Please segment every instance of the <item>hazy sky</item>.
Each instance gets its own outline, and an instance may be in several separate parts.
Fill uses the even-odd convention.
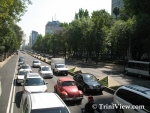
[[[45,35],[45,26],[48,21],[52,21],[52,19],[53,17],[53,20],[57,20],[61,22],[65,22],[69,23],[70,22],[74,19],[75,13],[77,13],[81,7],[83,10],[88,9],[90,16],[93,11],[104,9],[109,13],[111,14],[111,0],[30,0],[32,1],[32,5],[29,5],[27,9],[27,11],[22,18],[22,19],[18,24],[22,29],[26,35],[26,42],[28,43],[30,33],[33,30],[37,31],[39,34]]]

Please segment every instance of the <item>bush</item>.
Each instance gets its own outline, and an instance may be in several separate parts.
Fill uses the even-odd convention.
[[[105,86],[108,87],[108,76],[106,77],[99,81]]]
[[[68,71],[72,73],[73,73],[75,69],[76,68],[73,68]]]

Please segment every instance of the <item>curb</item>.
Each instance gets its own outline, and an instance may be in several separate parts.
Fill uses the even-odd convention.
[[[0,77],[0,98],[1,100],[2,93],[1,82],[1,75]]]
[[[11,58],[15,55],[13,54],[10,56],[2,62],[0,62],[4,64],[0,64],[0,68],[2,68]]]

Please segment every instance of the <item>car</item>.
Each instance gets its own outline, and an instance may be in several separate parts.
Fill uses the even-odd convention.
[[[49,84],[45,82],[41,76],[37,73],[29,73],[25,76],[24,83],[22,83],[23,87],[23,92],[26,93],[41,92],[48,92],[48,88],[47,88],[46,84]]]
[[[118,88],[115,92],[113,96],[113,100],[112,105],[115,106],[113,105],[117,106],[115,108],[117,109],[115,109],[117,113],[150,113],[150,89],[142,86],[134,85],[124,85],[126,86],[122,86]],[[121,109],[121,106],[127,106],[136,107],[133,109]]]
[[[88,92],[102,92],[104,90],[104,86],[101,82],[100,84],[99,78],[98,80],[93,74],[87,73],[80,73],[76,74],[73,78],[76,82],[78,87],[82,89],[83,89],[84,94],[85,93]]]
[[[41,65],[41,61],[39,60],[33,60],[32,65],[34,67],[40,67]]]
[[[21,113],[71,113],[68,108],[67,106],[59,96],[55,93],[52,93],[48,92],[46,93],[27,93],[23,94],[21,100],[20,105],[20,109]],[[29,112],[26,112],[27,111]]]
[[[60,78],[57,80],[57,84],[54,85],[54,92],[55,92],[59,95],[61,95],[59,96],[63,99],[61,100],[68,101],[77,101],[81,102],[83,98],[83,92],[81,90],[80,91],[76,85],[75,81],[71,78],[63,77],[64,78]]]
[[[53,78],[53,73],[50,67],[48,66],[40,66],[39,70],[39,74],[44,78]]]
[[[31,74],[32,71],[31,66],[28,64],[24,64],[17,70],[23,69],[30,72]]]
[[[20,56],[18,62],[22,62],[26,60],[25,59],[23,56]]]
[[[16,80],[18,84],[20,84],[24,82],[24,77],[27,73],[31,73],[30,72],[23,69],[20,69],[18,73],[17,74],[17,79]]]

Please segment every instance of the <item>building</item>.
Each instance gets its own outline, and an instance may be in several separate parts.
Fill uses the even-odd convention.
[[[34,31],[33,30],[31,34],[32,40],[32,44],[33,46],[38,37],[38,32]]]
[[[29,40],[29,46],[32,46],[32,37],[30,33]]]
[[[51,21],[47,22],[46,26],[45,27],[45,35],[48,34],[54,34],[56,30],[57,31],[62,30],[62,28],[60,26],[60,22],[58,21],[54,21],[50,22]]]
[[[115,7],[119,7],[117,8],[122,9],[124,4],[123,1],[124,0],[112,0],[112,1],[111,5],[112,3],[111,10],[111,15],[115,17],[114,12],[113,14],[113,10]]]

